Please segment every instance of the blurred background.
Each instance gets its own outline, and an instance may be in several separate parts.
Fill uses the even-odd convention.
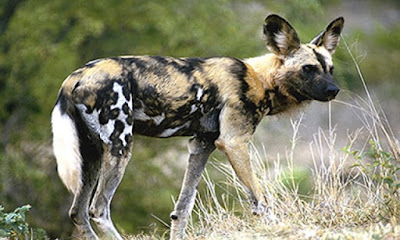
[[[397,140],[400,135],[400,86],[399,82],[400,52],[400,2],[396,0],[285,0],[281,1],[175,0],[152,1],[144,0],[65,1],[31,0],[0,0],[0,203],[8,212],[23,204],[30,204],[32,208],[27,216],[30,226],[44,229],[51,238],[64,238],[70,235],[73,225],[67,216],[72,198],[58,178],[51,145],[50,114],[62,82],[71,72],[93,59],[119,55],[167,55],[177,57],[196,56],[200,57],[223,56],[245,58],[267,53],[262,37],[262,25],[268,13],[276,13],[284,17],[294,26],[303,42],[308,42],[334,18],[341,16],[345,17],[344,39],[358,62],[373,96],[385,111]],[[169,223],[169,214],[178,195],[186,163],[186,138],[150,139],[137,136],[135,140],[133,157],[112,203],[113,219],[118,229],[124,234],[135,234],[165,228],[157,218]],[[346,132],[362,125],[352,109],[340,103],[357,94],[365,94],[355,67],[342,41],[334,56],[336,81],[343,90],[338,97],[338,101],[332,103],[330,122],[328,118],[328,104],[313,103],[305,112],[300,130],[298,165],[306,165],[310,157],[301,153],[302,145],[307,148],[316,130],[336,127],[338,134],[346,138]],[[271,156],[278,154],[284,156],[293,135],[289,117],[267,117],[256,132],[254,143]],[[215,153],[212,161],[227,161],[220,153]],[[223,178],[209,166],[210,172],[216,180]]]

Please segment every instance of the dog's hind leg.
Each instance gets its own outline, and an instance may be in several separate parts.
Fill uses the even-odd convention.
[[[123,239],[115,228],[111,219],[110,206],[113,196],[124,175],[125,169],[130,159],[133,140],[133,104],[132,96],[129,94],[130,90],[130,86],[129,82],[112,82],[112,90],[109,85],[102,93],[105,98],[101,101],[97,101],[99,106],[96,114],[92,114],[85,117],[91,121],[92,126],[102,141],[102,146],[103,152],[99,177],[97,187],[90,205],[89,212],[91,218],[96,225],[99,231],[103,234],[102,238]]]
[[[80,141],[80,153],[83,159],[81,169],[82,167],[81,173],[82,185],[74,194],[74,199],[69,214],[74,223],[77,231],[73,237],[80,239],[98,239],[90,224],[89,209],[90,201],[93,195],[94,189],[96,186],[99,176],[102,153],[100,140],[94,136],[90,134],[88,130],[79,117],[77,123]]]
[[[179,197],[174,210],[170,215],[171,219],[171,226],[170,239],[183,239],[185,234],[185,230],[189,216],[193,208],[198,185],[203,171],[205,167],[210,154],[215,150],[214,142],[215,138],[205,139],[198,138],[194,138],[189,141],[188,147],[190,155],[184,178],[183,183]]]
[[[115,156],[111,153],[110,146],[104,146],[104,153],[98,185],[89,210],[90,216],[103,235],[102,239],[122,239],[121,235],[117,231],[112,221],[110,209],[111,201],[116,190],[121,181],[125,171],[125,169],[131,157],[131,145],[130,143],[126,154],[122,156]]]
[[[73,234],[73,238],[82,239],[89,239],[91,240],[98,239],[96,234],[93,230],[90,224],[89,214],[88,212],[90,201],[96,182],[92,177],[96,177],[94,176],[84,179],[83,185],[79,192],[74,197],[73,203],[70,209],[69,213],[70,217],[73,221],[77,231]]]

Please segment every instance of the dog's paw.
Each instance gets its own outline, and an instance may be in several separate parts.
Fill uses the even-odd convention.
[[[267,214],[269,212],[269,208],[268,208],[267,204],[263,203],[265,202],[260,202],[258,203],[253,203],[253,206],[252,211],[253,215],[261,216]]]
[[[252,211],[253,215],[262,217],[264,219],[268,222],[277,222],[278,220],[278,218],[272,210],[263,202],[258,204],[253,204],[253,206]]]

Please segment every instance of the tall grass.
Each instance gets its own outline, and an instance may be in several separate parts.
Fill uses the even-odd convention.
[[[362,161],[371,161],[371,171],[367,171],[349,151],[348,146],[359,137],[360,130],[349,139],[348,145],[343,150],[332,148],[335,144],[335,133],[319,130],[315,135],[315,139],[310,145],[310,150],[313,154],[313,166],[310,170],[311,175],[296,176],[296,167],[293,163],[295,156],[296,144],[295,140],[287,155],[289,158],[284,161],[279,159],[271,164],[269,159],[252,146],[252,160],[265,192],[270,211],[263,216],[252,216],[249,210],[251,207],[246,199],[246,191],[239,181],[229,165],[216,161],[212,162],[213,166],[226,176],[227,182],[216,185],[206,172],[203,177],[208,189],[197,200],[194,212],[199,220],[189,226],[189,239],[254,239],[306,239],[310,238],[335,239],[393,239],[400,238],[400,209],[399,186],[395,191],[391,191],[387,183],[383,180],[387,173],[383,162],[374,165],[374,161],[381,161],[381,155],[372,160],[363,159]],[[308,180],[314,183],[309,193],[305,195],[299,192],[299,188]],[[217,193],[216,188],[225,189],[224,194]],[[382,174],[381,178],[377,178],[376,174]],[[299,125],[295,122],[295,130]]]

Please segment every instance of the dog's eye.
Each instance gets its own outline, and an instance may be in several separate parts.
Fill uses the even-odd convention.
[[[304,72],[309,73],[316,71],[317,67],[313,65],[304,65],[302,68]]]

